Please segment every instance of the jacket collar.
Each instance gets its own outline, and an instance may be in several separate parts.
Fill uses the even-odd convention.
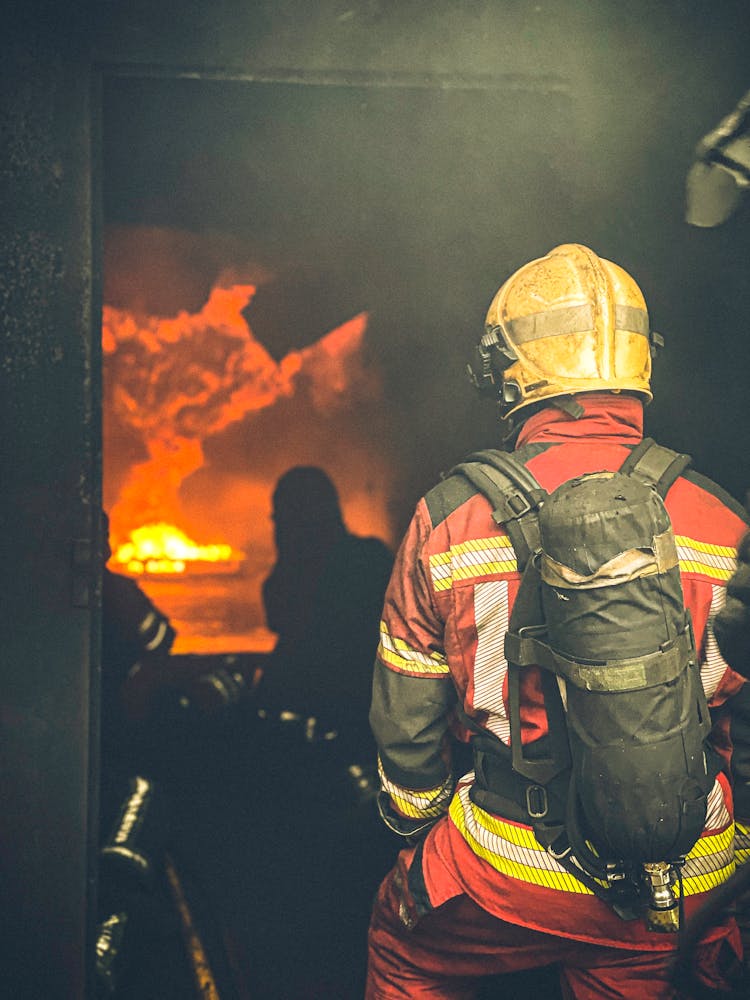
[[[583,415],[576,420],[553,405],[548,406],[528,419],[521,428],[515,448],[533,442],[553,442],[578,441],[582,439],[594,440],[601,443],[637,443],[643,438],[643,402],[635,396],[609,393],[582,393],[573,397],[584,409]]]

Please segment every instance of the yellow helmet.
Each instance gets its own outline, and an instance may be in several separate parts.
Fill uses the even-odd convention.
[[[586,391],[634,392],[651,401],[650,383],[652,350],[663,342],[658,334],[650,332],[647,308],[641,289],[626,271],[580,244],[564,244],[517,270],[497,291],[487,313],[484,335],[478,349],[478,370],[469,369],[472,379],[480,390],[489,390],[499,401],[506,417],[531,404]]]

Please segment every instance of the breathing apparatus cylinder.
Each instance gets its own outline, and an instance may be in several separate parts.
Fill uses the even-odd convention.
[[[676,876],[674,868],[667,862],[643,863],[642,870],[643,882],[649,898],[645,915],[646,924],[649,930],[664,933],[677,933],[680,928],[680,914],[679,899],[675,891]]]

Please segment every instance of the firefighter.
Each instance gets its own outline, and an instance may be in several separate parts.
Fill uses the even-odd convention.
[[[461,772],[462,749],[478,736],[510,744],[508,670],[503,641],[520,582],[514,551],[488,500],[467,481],[450,475],[420,500],[397,555],[385,600],[369,718],[378,747],[381,816],[406,843],[380,888],[370,923],[367,999],[473,997],[481,977],[558,964],[565,994],[584,1000],[612,996],[645,1000],[675,996],[669,973],[678,935],[658,933],[602,900],[536,839],[531,823],[476,803],[478,788],[491,780],[476,769]],[[643,408],[651,399],[651,358],[661,338],[650,331],[646,304],[638,284],[620,267],[578,244],[566,244],[517,270],[501,287],[490,306],[473,376],[476,385],[499,401],[507,444],[548,493],[575,475],[617,470],[643,438]],[[693,622],[703,687],[712,711],[720,713],[744,683],[721,656],[711,627],[735,564],[735,547],[748,526],[743,508],[710,481],[687,470],[670,487],[665,502],[677,541],[682,589]],[[682,869],[683,906],[688,918],[736,868],[728,749],[724,745],[724,762],[708,795],[705,829]],[[697,978],[716,989],[739,967],[740,942],[735,922],[727,917],[704,937],[696,953]],[[521,667],[520,694],[521,742],[531,758],[549,729],[540,669]],[[510,801],[517,792],[508,786],[502,793]]]
[[[163,686],[169,654],[176,634],[169,620],[153,603],[134,580],[110,570],[106,564],[111,556],[108,515],[101,511],[104,564],[102,574],[101,770],[102,814],[105,831],[120,800],[127,790],[127,781],[140,767],[138,728],[148,717],[157,694]]]
[[[727,585],[726,605],[717,614],[715,622],[715,634],[720,651],[728,663],[746,678],[750,678],[750,532],[744,536],[739,546],[737,568]],[[732,701],[732,711],[727,723],[729,741],[733,748],[731,763],[734,780],[733,792],[736,826],[736,847],[739,858],[750,858],[750,683],[746,683],[741,691]],[[746,888],[734,899],[745,953],[745,966],[750,972],[750,892],[746,877],[740,876]]]
[[[372,650],[377,642],[379,615],[393,562],[392,552],[378,538],[357,536],[346,529],[336,487],[324,470],[314,466],[296,466],[283,473],[273,492],[272,511],[277,559],[261,590],[268,625],[278,636],[258,691],[258,701],[267,708],[315,721],[318,728],[336,734],[336,747],[359,764],[370,761],[374,754],[367,720],[371,689]]]

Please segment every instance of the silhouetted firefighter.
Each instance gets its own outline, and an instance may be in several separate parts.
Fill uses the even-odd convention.
[[[137,728],[147,717],[160,686],[175,634],[168,618],[154,605],[135,580],[112,571],[104,565],[102,575],[101,767],[102,817],[106,830],[133,774],[141,767]],[[109,541],[109,518],[102,510],[102,528],[105,565],[111,556]]]
[[[361,764],[372,761],[374,750],[367,720],[371,689],[373,652],[377,644],[378,626],[384,593],[393,562],[391,551],[378,538],[354,536],[345,526],[336,487],[324,471],[316,467],[301,466],[290,469],[279,480],[273,493],[273,516],[277,561],[263,585],[263,599],[268,627],[279,636],[258,693],[258,703],[272,711],[292,713],[315,721],[315,726],[335,733],[339,753]]]
[[[169,735],[163,744],[146,736],[150,723],[157,730],[174,719],[156,712],[162,693],[179,689],[207,666],[197,661],[188,668],[169,656],[176,634],[168,619],[133,580],[102,567],[102,637],[101,800],[98,901],[98,932],[96,946],[97,997],[127,1000],[136,996],[159,996],[160,1000],[181,1000],[190,994],[220,1000],[215,970],[217,962],[227,980],[215,934],[211,934],[211,958],[205,941],[214,921],[195,880],[180,859],[179,828],[174,828],[169,800],[160,781],[163,770],[190,768],[190,756],[161,760]],[[109,559],[108,518],[102,511],[105,562]]]

